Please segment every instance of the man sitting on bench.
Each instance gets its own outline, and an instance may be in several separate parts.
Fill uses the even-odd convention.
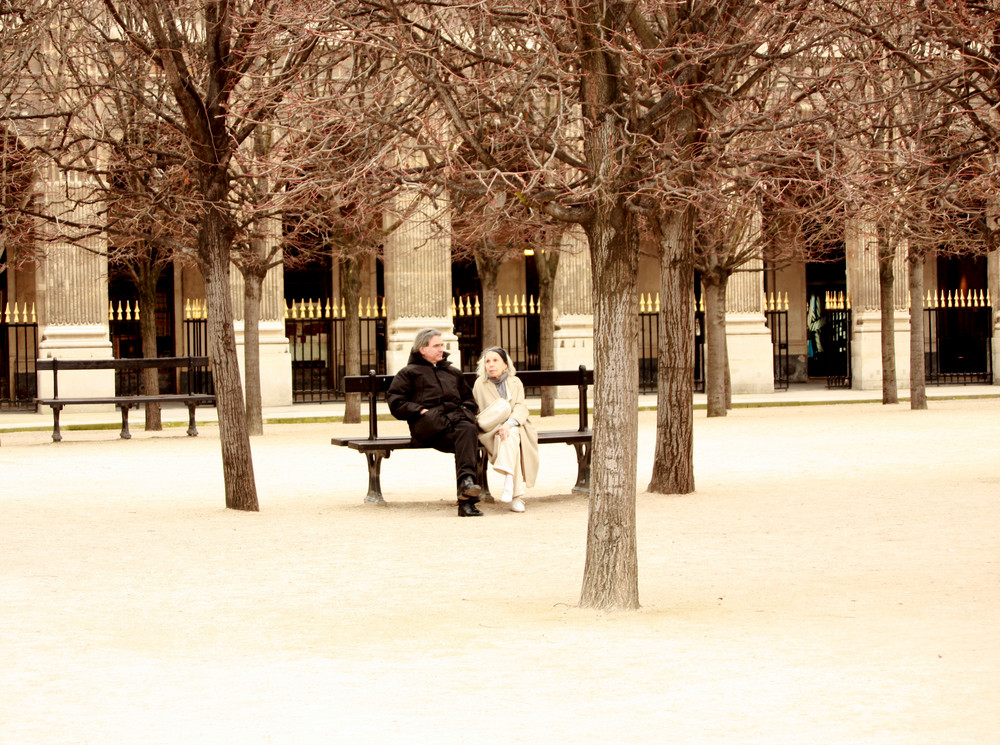
[[[387,393],[388,406],[393,416],[408,423],[411,437],[437,450],[455,454],[459,516],[479,516],[483,514],[476,506],[482,489],[476,482],[478,459],[478,429],[475,418],[478,408],[471,389],[461,372],[448,362],[441,333],[432,327],[417,332],[408,362],[394,377]]]

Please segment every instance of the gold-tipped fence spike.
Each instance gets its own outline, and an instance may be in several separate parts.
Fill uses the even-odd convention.
[[[10,306],[9,302],[5,305],[4,316],[4,322],[9,324],[11,321]]]
[[[480,299],[478,295],[474,298],[474,315],[478,316],[481,315],[481,308]]]
[[[529,309],[529,313],[536,314],[537,310],[534,296],[531,296],[529,300],[530,300]]]
[[[645,295],[642,293],[640,293],[639,298],[639,313],[645,313],[647,312]]]
[[[985,303],[987,307],[991,307],[992,303],[989,289],[987,289],[985,295]]]
[[[528,305],[527,302],[527,298],[525,294],[522,294],[521,299],[521,305],[520,312],[523,314],[527,314],[527,309]]]
[[[346,318],[347,314],[347,309],[345,300],[341,297],[340,310],[340,318]]]
[[[512,315],[512,308],[510,298],[508,294],[505,299],[505,311],[507,315]],[[515,304],[516,302],[516,295],[515,297]]]
[[[37,319],[34,302],[33,301],[31,308],[30,322],[34,323],[37,322]]]
[[[457,316],[457,311],[456,302],[454,297],[452,297],[451,302],[451,315],[453,318]]]
[[[140,318],[140,311],[139,302],[137,301],[135,306],[134,313],[134,320],[139,322]]]
[[[113,302],[109,300],[108,315],[108,320],[113,322],[114,318]]]
[[[14,308],[13,323],[20,323],[20,316],[18,307],[15,301]]]

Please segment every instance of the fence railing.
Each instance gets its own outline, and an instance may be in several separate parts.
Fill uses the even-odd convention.
[[[540,324],[537,301],[531,296],[513,296],[509,295],[498,297],[498,316],[499,345],[507,351],[516,368],[520,370],[540,370]],[[477,296],[461,296],[452,300],[452,317],[454,332],[457,336],[463,371],[475,371],[483,347],[482,320],[480,301]]]
[[[826,356],[826,388],[831,389],[851,389],[853,375],[851,345],[853,333],[853,319],[850,298],[841,292],[828,292],[825,297],[824,306],[825,323],[820,331],[821,346]]]
[[[113,357],[119,359],[143,357],[140,320],[141,312],[138,302],[127,301],[116,305],[109,303],[108,322]],[[190,299],[185,302],[183,324],[183,348],[178,348],[168,327],[158,330],[158,336],[170,342],[168,347],[158,349],[158,356],[208,356],[206,308],[203,301]],[[159,393],[175,393],[185,391],[214,394],[214,385],[210,368],[197,367],[192,369],[183,368],[163,369],[158,371]],[[115,370],[115,395],[134,395],[139,393],[141,370]]]
[[[294,402],[318,402],[344,400],[343,377],[347,374],[359,374],[360,371],[346,371],[346,343],[345,328],[347,309],[342,302],[303,300],[286,304],[285,315],[286,334],[292,359],[292,386]],[[361,360],[361,370],[375,369],[378,374],[386,374],[386,323],[384,302],[372,304],[370,300],[362,303],[358,310]]]
[[[770,331],[773,351],[773,372],[774,386],[776,390],[787,390],[789,385],[790,373],[789,367],[790,361],[788,339],[788,320],[789,304],[787,291],[782,299],[780,294],[764,295],[765,321]]]
[[[993,384],[992,351],[993,312],[989,292],[952,290],[944,292],[928,292],[924,309],[924,333],[925,379],[928,384]]]
[[[8,303],[0,317],[0,402],[0,408],[34,408],[34,400],[37,396],[37,380],[35,366],[38,344],[37,320],[34,307],[29,308],[26,304],[19,308],[16,303],[12,307]]]

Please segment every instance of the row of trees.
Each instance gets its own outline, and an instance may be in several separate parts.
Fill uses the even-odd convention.
[[[295,262],[319,247],[340,255],[348,279],[360,256],[377,253],[387,233],[419,214],[427,201],[452,204],[454,245],[474,255],[486,288],[504,256],[528,242],[549,248],[539,268],[548,279],[556,269],[560,236],[574,227],[587,235],[593,280],[595,363],[593,475],[582,605],[631,609],[638,605],[635,523],[638,364],[635,302],[640,244],[655,247],[661,265],[660,396],[652,492],[692,492],[693,276],[700,271],[707,301],[709,415],[726,413],[725,298],[728,279],[765,256],[772,263],[822,258],[853,219],[876,227],[884,297],[891,298],[893,256],[906,250],[915,305],[923,256],[944,246],[981,251],[993,246],[1000,83],[1000,19],[995,5],[955,6],[945,0],[862,3],[785,0],[510,3],[244,0],[17,0],[26,6],[1,17],[23,54],[3,56],[5,125],[38,163],[51,162],[86,186],[72,193],[91,207],[92,220],[60,219],[59,228],[79,237],[101,232],[144,287],[166,261],[194,261],[205,278],[228,507],[258,509],[248,437],[259,417],[259,390],[248,350],[245,410],[237,364],[229,281],[231,262],[244,272],[248,331],[254,324],[263,276],[278,261]],[[5,197],[4,214],[52,216]]]

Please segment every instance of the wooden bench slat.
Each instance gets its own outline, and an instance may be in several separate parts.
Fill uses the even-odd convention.
[[[80,360],[55,358],[44,358],[36,360],[36,369],[44,371],[83,370],[104,370],[108,369],[123,370],[155,368],[201,367],[208,366],[210,359],[206,356],[188,357],[128,358]]]

